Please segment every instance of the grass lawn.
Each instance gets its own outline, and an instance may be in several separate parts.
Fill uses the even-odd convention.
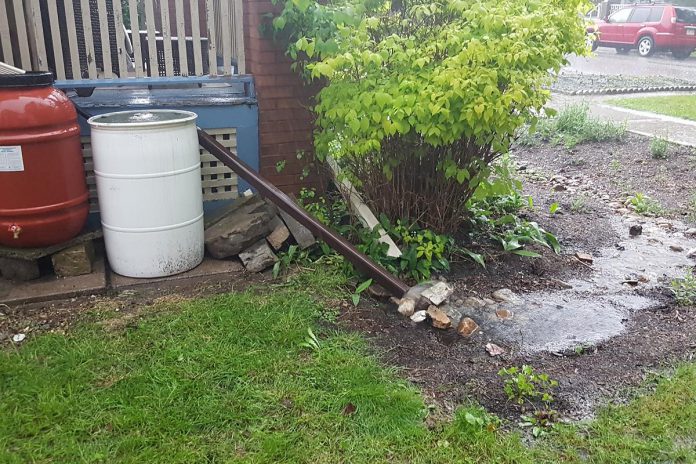
[[[627,98],[610,100],[610,104],[631,109],[646,111],[692,120],[696,120],[696,95],[679,95],[675,96],[646,97],[640,98]]]
[[[187,463],[199,462],[376,463],[415,463],[696,462],[696,365],[684,365],[658,383],[656,391],[627,405],[604,410],[593,423],[560,426],[529,448],[516,434],[495,430],[491,417],[474,405],[463,407],[452,420],[430,429],[423,424],[428,411],[419,392],[373,356],[361,336],[329,329],[331,314],[311,296],[334,287],[338,278],[318,272],[301,275],[287,286],[254,290],[188,302],[156,305],[124,326],[107,322],[117,321],[120,313],[103,314],[67,335],[40,335],[17,348],[5,347],[0,352],[0,463],[52,462]],[[309,327],[319,336],[318,348],[306,343]]]

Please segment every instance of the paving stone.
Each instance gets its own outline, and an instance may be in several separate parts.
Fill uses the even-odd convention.
[[[40,274],[38,263],[36,260],[26,260],[4,257],[0,257],[0,273],[5,279],[12,280],[27,281],[39,278]]]
[[[269,243],[274,250],[278,251],[289,238],[290,236],[290,231],[282,220],[277,216],[273,220],[271,225],[272,227],[272,232],[266,238]]]
[[[223,217],[205,231],[205,245],[209,254],[218,259],[222,259],[237,255],[268,235],[272,230],[273,219],[276,215],[277,211],[274,206],[268,204],[258,197],[249,200],[239,208],[228,212],[227,216]]]
[[[274,264],[277,260],[277,258],[266,241],[262,239],[253,244],[251,247],[239,253],[239,257],[248,272],[261,272]]]
[[[92,273],[92,264],[94,261],[94,249],[93,242],[89,241],[78,244],[54,254],[51,258],[55,274],[60,277],[66,277],[83,275]]]
[[[437,306],[443,303],[454,291],[453,287],[445,282],[440,281],[431,286],[423,291],[421,295],[422,297],[427,299],[432,304]]]
[[[297,221],[284,211],[280,210],[280,215],[297,243],[301,249],[305,249],[315,244],[316,240],[312,233],[304,226]]]

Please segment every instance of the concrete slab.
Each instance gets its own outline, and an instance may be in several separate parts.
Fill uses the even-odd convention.
[[[61,278],[54,275],[46,276],[34,281],[24,282],[12,282],[0,278],[0,303],[9,305],[62,299],[89,294],[99,294],[105,292],[107,287],[105,264],[103,258],[99,258],[94,264],[92,274]]]
[[[185,281],[191,279],[197,279],[201,277],[210,277],[217,276],[221,278],[229,277],[243,273],[244,269],[241,263],[236,260],[219,260],[206,257],[200,265],[189,271],[175,275],[166,277],[139,279],[119,275],[111,271],[109,275],[110,281],[110,288],[119,291],[168,282]]]

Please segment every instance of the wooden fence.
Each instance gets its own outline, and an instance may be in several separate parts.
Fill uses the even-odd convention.
[[[135,77],[214,76],[244,73],[244,57],[242,0],[0,0],[0,61],[27,70],[52,70],[60,80],[109,79]]]

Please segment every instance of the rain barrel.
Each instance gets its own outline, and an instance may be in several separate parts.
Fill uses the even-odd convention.
[[[53,75],[46,72],[31,72],[17,75],[0,75],[0,245],[19,248],[51,246],[67,241],[79,234],[85,224],[89,209],[88,197],[76,110],[65,94],[53,87]]]
[[[161,277],[180,273],[194,268],[202,261],[204,253],[204,230],[200,159],[195,113],[171,110],[146,110],[110,113],[90,118],[92,152],[107,258],[112,271],[125,276],[141,278]]]

